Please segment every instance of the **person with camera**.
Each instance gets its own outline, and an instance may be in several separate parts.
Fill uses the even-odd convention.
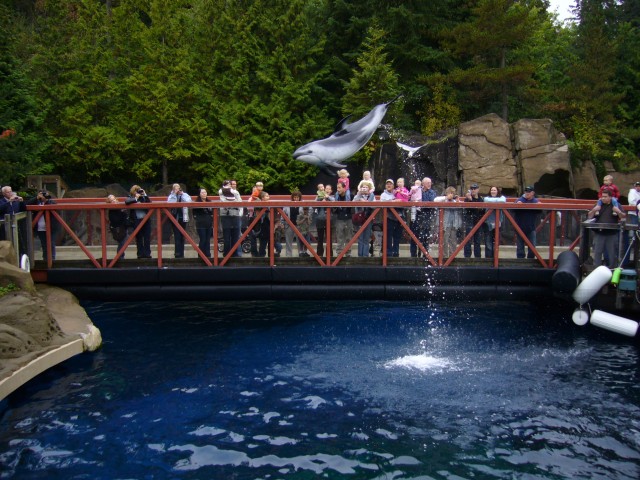
[[[109,227],[114,240],[118,242],[118,252],[122,251],[124,244],[128,237],[128,232],[129,212],[123,208],[117,209],[108,209]],[[118,200],[115,195],[111,194],[107,196],[106,202],[110,204],[119,204]],[[125,259],[125,252],[123,251],[120,258]]]
[[[137,252],[137,258],[151,258],[151,248],[150,244],[151,230],[150,218],[142,226],[136,236]],[[125,205],[131,205],[135,203],[151,203],[151,200],[143,189],[138,185],[133,185],[130,190],[130,194],[125,200]],[[130,209],[130,221],[136,229],[142,222],[148,211],[147,209]]]
[[[229,207],[220,209],[220,217],[223,233],[223,242],[224,246],[223,253],[225,257],[230,252],[232,247],[238,242],[241,232],[241,225],[238,220],[242,213],[242,209],[238,207],[230,206]],[[231,180],[224,180],[222,187],[219,191],[220,200],[224,202],[241,202],[242,200],[238,191],[232,188]],[[233,255],[237,257],[241,257],[241,247],[237,247]]]
[[[47,252],[48,248],[47,235],[47,227],[46,212],[42,212],[42,214],[38,219],[35,227],[36,233],[40,241],[43,254],[43,260],[47,262]],[[45,190],[40,190],[35,198],[26,203],[29,205],[46,205],[55,204],[55,201],[53,201],[49,192]],[[51,224],[50,234],[51,242],[51,259],[55,260],[56,257],[55,240],[56,235],[59,229],[59,223],[54,218],[53,214],[50,214]]]
[[[172,203],[179,203],[192,202],[191,196],[184,192],[180,184],[174,183],[172,191],[168,197],[167,202]],[[184,235],[173,222],[172,226],[174,237],[174,254],[175,258],[184,258]],[[174,217],[178,222],[182,228],[186,231],[187,225],[189,221],[189,207],[179,207],[171,210]]]

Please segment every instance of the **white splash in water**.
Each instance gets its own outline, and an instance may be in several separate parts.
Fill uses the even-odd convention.
[[[423,353],[419,355],[410,355],[396,358],[384,364],[385,368],[393,368],[398,367],[419,370],[424,372],[429,371],[441,371],[445,369],[450,369],[453,367],[453,363],[447,359],[434,357]]]

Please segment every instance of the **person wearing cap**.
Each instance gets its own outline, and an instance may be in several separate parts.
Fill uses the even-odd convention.
[[[517,209],[514,216],[518,226],[526,236],[534,247],[536,246],[536,234],[537,218],[540,212],[539,210],[529,209]],[[536,204],[540,202],[535,196],[535,191],[533,186],[527,186],[524,191],[524,194],[515,201],[516,204]],[[522,237],[518,234],[516,241],[516,254],[517,258],[525,258],[524,247],[525,243]],[[536,258],[531,248],[528,248],[527,258]]]
[[[475,258],[481,258],[481,243],[482,237],[485,232],[486,228],[484,223],[482,223],[471,239],[464,246],[464,258],[471,258],[471,242],[473,242],[473,253]],[[465,236],[469,235],[469,234],[485,213],[485,209],[473,208],[467,208],[463,210],[465,230]],[[483,198],[479,193],[479,186],[477,183],[473,183],[470,187],[465,196],[464,201],[466,203],[477,203],[484,202]]]
[[[241,231],[239,219],[242,211],[239,207],[229,206],[230,207],[220,209],[220,221],[223,232],[223,254],[226,258],[231,249],[238,241],[241,235]],[[238,191],[233,188],[230,180],[225,180],[218,192],[220,201],[225,202],[241,202],[242,200]],[[233,252],[233,256],[238,257],[242,256],[240,246]]]

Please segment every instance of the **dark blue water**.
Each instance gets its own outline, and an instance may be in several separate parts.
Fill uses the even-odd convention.
[[[589,327],[573,326],[569,311],[518,303],[468,305],[368,302],[278,302],[212,303],[84,303],[90,316],[103,333],[104,345],[99,352],[83,354],[43,374],[0,404],[0,478],[41,479],[313,479],[483,479],[640,478],[640,355],[637,342]]]

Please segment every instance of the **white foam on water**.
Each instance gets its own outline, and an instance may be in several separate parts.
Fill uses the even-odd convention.
[[[450,369],[454,366],[453,362],[444,358],[433,357],[426,354],[422,354],[418,355],[409,355],[397,358],[389,361],[384,364],[384,367],[388,369],[395,368],[403,368],[422,371],[422,372],[433,371],[441,371],[446,369]]]
[[[193,431],[189,432],[190,435],[203,436],[216,436],[226,432],[226,430],[214,427],[202,426]]]

